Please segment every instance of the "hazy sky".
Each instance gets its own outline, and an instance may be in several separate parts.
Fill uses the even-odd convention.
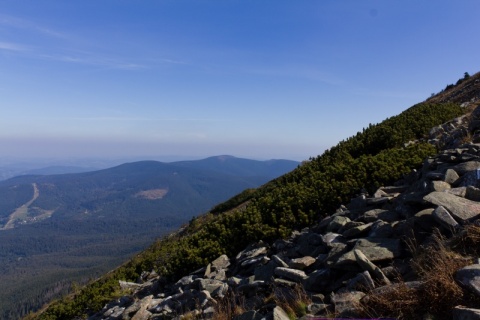
[[[225,154],[259,159],[282,158],[301,160],[314,156],[365,127],[398,113],[454,82],[466,72],[473,74],[479,71],[479,25],[480,1],[424,0],[373,1],[353,0],[308,0],[302,1],[250,0],[151,0],[55,0],[0,0],[0,157],[123,157],[128,156],[158,158],[170,156],[197,157]]]

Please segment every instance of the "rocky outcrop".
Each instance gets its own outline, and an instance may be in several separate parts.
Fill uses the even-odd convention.
[[[424,167],[392,186],[382,187],[371,196],[363,193],[314,226],[293,232],[290,237],[270,244],[262,242],[251,245],[234,257],[220,256],[202,269],[180,279],[175,283],[165,283],[164,279],[154,273],[147,273],[138,284],[122,282],[122,287],[131,290],[131,294],[110,303],[89,319],[174,319],[211,318],[223,303],[242,303],[242,311],[237,313],[233,319],[288,319],[281,302],[283,297],[301,292],[301,296],[290,296],[290,300],[303,300],[310,315],[320,317],[335,315],[342,317],[361,317],[360,303],[372,292],[386,292],[394,289],[399,278],[404,280],[407,287],[414,289],[421,288],[424,284],[418,281],[408,262],[411,257],[405,242],[413,237],[420,243],[428,242],[433,229],[437,228],[447,236],[460,232],[465,225],[480,221],[480,165],[480,144],[466,144],[453,149],[449,149],[425,161]],[[455,277],[458,284],[473,295],[480,297],[480,265],[473,264],[457,271]],[[480,310],[460,306],[451,311],[459,319],[479,319]],[[270,299],[275,294],[279,299]]]

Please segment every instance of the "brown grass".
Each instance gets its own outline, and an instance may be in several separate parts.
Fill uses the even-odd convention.
[[[452,319],[451,311],[453,307],[464,302],[466,297],[464,292],[454,279],[454,275],[457,270],[469,264],[470,260],[455,252],[445,245],[446,240],[436,231],[432,236],[432,240],[428,246],[417,248],[413,253],[412,266],[422,284],[418,289],[411,289],[406,284],[401,282],[392,287],[381,294],[369,294],[367,299],[362,300],[365,313],[371,316],[381,316],[394,317],[398,319],[422,319],[425,314],[433,315],[437,319]]]
[[[361,302],[361,307],[366,317],[392,317],[396,319],[416,319],[416,315],[417,311],[421,306],[417,290],[409,288],[405,283],[402,282],[395,285],[390,286],[389,290],[379,293],[369,293]]]
[[[412,266],[422,281],[424,281],[419,297],[422,302],[423,308],[429,313],[442,317],[450,313],[452,308],[460,303],[463,297],[463,290],[454,279],[454,275],[457,270],[469,264],[470,260],[453,251],[445,246],[445,240],[438,232],[433,235],[433,241],[428,247],[420,249],[417,255],[415,255],[412,261]],[[451,315],[447,318],[451,319]]]
[[[310,303],[311,305],[311,300],[306,293],[302,285],[298,285],[293,288],[289,288],[281,287],[274,288],[274,300],[278,306],[279,306],[288,314],[290,319],[297,319],[307,314],[307,308]]]
[[[219,300],[215,307],[215,311],[213,317],[210,319],[215,320],[225,320],[232,319],[236,316],[241,314],[247,311],[245,307],[245,300],[241,297],[237,297],[232,293],[228,293],[223,299]]]
[[[476,257],[480,256],[480,226],[473,224],[465,226],[464,230],[463,230],[454,236],[450,241],[450,246],[454,251],[466,256],[472,256]]]

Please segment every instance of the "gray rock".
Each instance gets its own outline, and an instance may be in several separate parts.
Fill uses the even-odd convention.
[[[254,281],[250,283],[243,284],[239,286],[238,285],[237,292],[243,294],[247,296],[252,296],[256,294],[260,287],[264,286],[265,283],[266,282],[258,280],[260,281]]]
[[[389,280],[384,274],[379,267],[378,267],[374,264],[365,256],[361,250],[355,249],[354,252],[355,257],[356,261],[361,268],[366,271],[367,271],[374,276],[374,278],[384,284],[390,284]]]
[[[211,270],[214,271],[215,271],[228,268],[230,265],[230,261],[227,255],[223,254],[225,255],[222,255],[213,261],[211,263]]]
[[[365,195],[361,195],[357,197],[352,199],[351,200],[350,202],[346,207],[351,210],[358,210],[363,208],[366,207],[366,197]]]
[[[305,269],[316,262],[316,259],[310,256],[306,256],[301,258],[292,259],[289,264],[289,267],[295,269],[303,270]]]
[[[365,212],[361,218],[362,219],[367,222],[374,222],[380,219],[381,220],[388,222],[393,222],[399,220],[400,217],[399,217],[398,213],[387,210],[381,209],[373,209],[375,210],[370,210]]]
[[[218,280],[210,279],[199,279],[199,289],[208,291],[213,297],[214,295],[213,293],[220,289],[224,286],[224,282]]]
[[[393,228],[391,224],[381,220],[379,220],[374,223],[373,223],[369,234],[368,235],[369,238],[388,238],[392,236],[393,234]]]
[[[310,300],[311,298],[312,303],[323,304],[325,303],[326,299],[324,295],[320,293],[312,293],[314,294],[309,294]]]
[[[473,170],[475,171],[471,171],[467,172],[461,177],[456,185],[460,187],[466,187],[471,186],[480,187],[480,175],[478,170]]]
[[[461,284],[477,295],[480,295],[480,264],[475,264],[473,265],[467,266],[459,270],[455,274],[455,279]]]
[[[152,314],[146,309],[149,309],[154,295],[150,295],[138,301],[131,306],[126,309],[125,309],[123,317],[124,318],[133,314],[132,320],[141,320],[148,319],[148,317]]]
[[[364,271],[364,272],[358,274],[347,283],[347,289],[350,290],[369,291],[374,289],[375,285],[373,280],[368,271]]]
[[[476,161],[467,161],[469,162],[465,162],[455,165],[452,169],[456,172],[461,176],[470,171],[473,171],[479,168],[480,168],[480,162]]]
[[[472,186],[468,186],[466,189],[465,196],[465,198],[473,201],[480,202],[480,189],[477,188]]]
[[[475,202],[470,200],[458,197],[448,193],[442,192],[433,192],[424,197],[426,201],[436,205],[445,207],[451,214],[454,218],[460,222],[464,222],[471,221],[477,219],[480,215],[480,203]]]
[[[358,239],[353,249],[358,249],[366,256],[369,261],[378,262],[391,260],[401,255],[401,244],[399,239],[372,238]],[[357,259],[355,255],[354,250],[350,250],[339,257],[336,262],[332,265],[332,268],[354,271],[358,269]]]
[[[443,192],[449,189],[451,189],[451,185],[449,183],[442,181],[432,181],[431,184],[431,190],[434,191]]]
[[[350,220],[348,217],[339,216],[335,216],[332,221],[331,221],[327,227],[327,231],[330,232],[335,232],[337,231],[343,226],[347,223],[351,221]]]
[[[335,233],[328,233],[322,236],[321,237],[322,241],[325,246],[329,248],[332,248],[333,245],[339,243],[343,244],[346,243],[346,239],[343,236],[343,235]]]
[[[227,284],[232,287],[235,287],[241,284],[244,279],[234,276],[227,279]]]
[[[274,272],[276,273],[274,274],[280,277],[288,279],[286,280],[291,280],[295,282],[300,283],[304,281],[307,277],[307,276],[304,271],[288,268],[281,267],[277,267]]]
[[[279,278],[275,278],[277,279],[274,279],[274,284],[278,287],[286,287],[291,288],[293,289],[298,287],[298,283],[291,281]]]
[[[456,306],[452,311],[453,319],[456,320],[480,320],[480,309],[476,309],[468,308],[460,306]]]
[[[339,234],[343,234],[346,231],[352,228],[360,226],[365,224],[364,222],[358,221],[350,221],[340,228],[338,231]]]
[[[226,283],[222,283],[222,286],[219,287],[211,293],[212,297],[214,297],[223,298],[227,293],[229,289],[229,287]]]
[[[257,248],[248,248],[243,251],[240,252],[236,257],[237,262],[241,262],[244,260],[249,259],[262,255],[266,255],[268,250],[265,246],[261,246]]]
[[[288,315],[281,307],[277,306],[273,309],[273,320],[290,320],[289,316]]]
[[[111,308],[110,308],[103,313],[104,318],[105,317],[109,317],[113,314],[117,312],[119,311],[117,310],[121,310],[123,314],[123,311],[126,309],[119,306],[115,306]]]
[[[240,264],[242,268],[247,268],[253,265],[256,265],[263,264],[269,261],[269,259],[267,256],[263,255],[259,256],[257,256],[253,258],[248,258],[246,259]]]
[[[380,198],[368,198],[366,199],[366,203],[367,205],[378,206],[382,205],[390,201],[394,197],[382,197]]]
[[[455,184],[458,180],[460,178],[456,171],[452,169],[447,169],[445,174],[444,181],[451,185]]]
[[[459,197],[465,197],[466,193],[466,187],[456,187],[458,188],[453,188],[445,191],[448,193]]]
[[[376,295],[389,295],[393,293],[399,289],[399,287],[404,286],[409,289],[415,290],[419,290],[425,283],[420,281],[407,281],[407,282],[391,284],[378,287],[371,291],[371,294]],[[367,296],[363,299],[368,300],[368,296]]]
[[[315,256],[320,253],[326,252],[326,248],[322,248],[322,237],[318,234],[312,232],[308,232],[299,236],[296,240],[297,246],[295,247],[296,257],[309,256]],[[293,255],[289,257],[294,257]]]
[[[357,241],[355,245],[355,249],[361,250],[369,260],[373,262],[389,260],[400,256],[402,252],[401,242],[397,239],[381,238],[364,238]]]
[[[448,211],[442,206],[438,206],[433,212],[432,215],[435,221],[442,226],[448,230],[453,230],[458,227],[459,224],[455,221]]]
[[[208,302],[213,301],[214,301],[209,292],[205,290],[198,292],[196,299],[202,308],[206,306]]]
[[[327,312],[330,307],[330,305],[329,304],[321,303],[313,303],[307,306],[307,310],[310,314],[317,315],[322,315],[322,314]]]
[[[377,189],[375,193],[374,192],[374,197],[376,198],[387,197],[390,195],[381,189]]]
[[[215,309],[211,306],[212,307],[207,307],[209,308],[204,309],[202,313],[204,318],[209,319],[210,319],[214,316],[215,312]]]
[[[121,289],[124,290],[133,290],[141,288],[143,286],[140,284],[119,280],[119,284]]]
[[[370,223],[360,225],[349,229],[344,232],[343,233],[342,235],[347,238],[351,238],[360,237],[361,235],[368,234],[368,233],[371,229],[372,225],[371,221]]]
[[[405,192],[408,188],[408,186],[406,185],[402,185],[398,186],[390,186],[380,187],[379,189],[383,191],[388,194],[394,194],[401,193]]]
[[[222,281],[226,281],[227,280],[226,271],[225,269],[220,269],[222,270],[219,270],[212,272],[209,274],[209,278]]]
[[[278,265],[276,266],[284,267],[288,267],[288,264],[277,255],[272,255],[271,257],[272,261],[273,261]]]
[[[428,231],[432,231],[433,227],[435,226],[434,219],[432,215],[434,209],[429,208],[431,209],[425,209],[415,214],[414,219],[414,224],[419,226],[424,230]]]
[[[321,235],[318,234],[313,232],[305,232],[301,234],[294,240],[299,246],[306,245],[318,246],[322,244],[322,239]]]
[[[320,292],[324,291],[325,287],[329,284],[331,274],[330,269],[321,269],[313,272],[309,274],[307,278],[303,281],[304,286],[307,291]]]
[[[365,293],[358,291],[350,291],[352,292],[338,293],[333,295],[332,301],[334,305],[336,314],[341,314],[352,309],[356,309],[360,305],[360,301],[365,295]]]
[[[326,265],[330,267],[334,267],[338,265],[341,258],[348,253],[350,247],[345,244],[338,243],[333,246],[332,247],[329,252],[327,256],[323,261]],[[348,265],[347,268],[341,264],[340,263],[341,269],[345,269],[349,270],[352,269],[348,267]],[[354,267],[353,270],[354,270],[358,269]],[[354,262],[350,262],[351,265]]]
[[[193,283],[195,279],[199,278],[198,277],[194,275],[188,275],[183,277],[174,284],[179,287],[184,287],[189,285]]]
[[[414,236],[414,229],[413,231],[414,226],[413,219],[406,219],[408,220],[403,220],[392,224],[393,232],[394,236],[397,238],[402,238],[406,239],[410,238]]]
[[[260,280],[264,281],[269,282],[273,281],[275,268],[279,266],[280,265],[273,260],[264,265],[260,265],[255,268],[254,271],[255,280]]]

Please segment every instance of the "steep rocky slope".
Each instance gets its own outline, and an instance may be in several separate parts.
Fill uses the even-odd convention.
[[[236,319],[288,319],[308,315],[322,317],[402,316],[407,319],[431,313],[438,317],[445,313],[456,319],[479,319],[480,309],[480,290],[478,286],[480,266],[478,257],[460,255],[461,250],[449,251],[442,246],[448,240],[458,246],[466,243],[466,239],[480,235],[480,168],[480,144],[463,144],[454,149],[448,149],[426,160],[421,170],[413,172],[392,186],[381,187],[373,195],[361,194],[314,226],[293,232],[289,238],[277,240],[270,245],[261,241],[250,245],[233,257],[222,255],[203,268],[183,277],[175,283],[169,283],[153,272],[144,272],[137,283],[120,282],[121,287],[132,292],[112,302],[88,319],[174,319],[232,317]],[[388,300],[398,308],[415,303],[415,310],[402,309],[403,315],[395,310],[378,310],[383,300]],[[415,265],[423,251],[429,253],[430,264]],[[442,274],[453,271],[453,279],[441,279]],[[409,301],[405,301],[404,290],[410,291]],[[462,248],[480,250],[480,239],[476,239],[477,248]],[[452,263],[456,270],[447,270]],[[440,293],[445,297],[433,296]]]
[[[329,150],[325,154],[259,191],[260,195],[242,194],[230,200],[222,212],[205,216],[155,245],[151,252],[101,281],[115,285],[117,298],[106,304],[91,303],[106,286],[98,282],[74,295],[74,299],[50,306],[39,318],[54,319],[76,308],[76,314],[93,319],[284,319],[314,316],[369,317],[387,316],[406,319],[478,317],[480,303],[477,282],[480,229],[475,222],[480,213],[477,169],[480,165],[480,147],[475,139],[479,127],[480,109],[474,109],[480,92],[468,93],[469,105],[460,99],[464,115],[425,131],[425,126],[440,119],[437,113],[446,111],[437,105],[412,107],[410,111],[369,128]],[[442,151],[422,162],[417,157],[433,153],[432,144]],[[479,78],[478,74],[462,81],[456,88],[473,83]],[[445,98],[460,96],[453,87]],[[146,263],[148,254],[154,263]]]

